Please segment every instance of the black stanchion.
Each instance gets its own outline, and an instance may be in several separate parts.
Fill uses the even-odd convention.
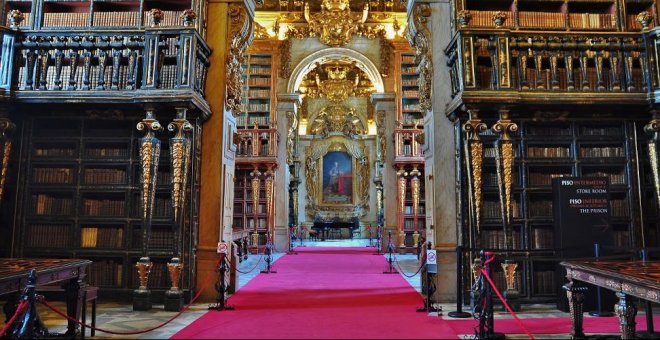
[[[614,315],[614,313],[607,311],[603,311],[602,306],[602,294],[601,287],[597,286],[596,287],[597,310],[589,312],[589,315],[599,317],[609,317]],[[594,247],[594,256],[597,261],[600,256],[600,244],[595,242]]]
[[[380,251],[382,246],[382,226],[378,225],[380,226],[377,226],[377,234],[376,245],[377,253],[373,255],[381,255]]]
[[[21,315],[14,321],[14,325],[7,331],[6,336],[7,338],[16,339],[26,339],[45,338],[49,336],[53,337],[58,335],[49,333],[47,329],[41,320],[37,312],[36,303],[36,294],[35,287],[37,280],[36,270],[32,269],[29,273],[25,287],[19,299],[20,302],[27,301],[28,305]],[[74,332],[67,331],[66,335],[70,337],[75,337],[75,333],[76,328],[72,328]],[[6,321],[10,321],[8,316]]]
[[[478,317],[479,323],[476,338],[479,339],[504,339],[504,335],[500,333],[495,333],[493,307],[493,294],[492,289],[483,274],[479,278],[479,285],[480,290],[479,294],[480,302]],[[490,252],[481,251],[481,260],[485,267],[483,267],[490,277],[492,274],[490,263],[494,254]]]
[[[437,272],[437,263],[430,263],[428,258],[425,255],[426,277],[426,298],[424,303],[424,307],[417,309],[417,312],[426,312],[430,313],[435,312],[439,312],[442,310],[434,307],[433,295],[436,290],[435,279],[434,279]],[[427,246],[427,250],[431,250],[432,248],[431,242],[428,242]]]
[[[277,273],[277,271],[272,270],[272,261],[273,263],[272,255],[273,245],[272,240],[269,235],[265,248],[265,252],[266,258],[265,260],[267,265],[265,269],[260,272],[266,274]]]
[[[655,333],[654,329],[653,310],[651,301],[645,300],[645,315],[647,330],[643,332],[639,332],[635,335],[640,338],[653,338],[655,339],[660,338],[660,334]],[[648,261],[648,253],[647,249],[642,249],[640,252],[640,257],[642,261]]]
[[[290,240],[287,255],[298,255],[298,253],[293,250],[293,247],[295,235],[295,226],[293,225],[292,224],[289,228],[289,232]]]
[[[449,312],[447,316],[454,318],[468,318],[472,316],[472,314],[463,311],[463,251],[462,246],[457,246],[456,251],[457,260],[456,258],[457,266],[456,272],[457,280],[457,295],[456,311]]]
[[[248,245],[248,241],[247,237],[244,237],[242,240],[243,258],[243,260],[247,260],[248,258],[249,250]]]
[[[373,247],[372,238],[372,229],[370,223],[367,227],[367,231],[369,236],[369,244],[365,247]]]
[[[301,225],[298,229],[300,244],[299,246],[302,247],[306,247],[303,242],[303,240],[305,236],[305,227]]]
[[[218,267],[219,278],[215,288],[218,293],[215,304],[210,305],[208,308],[210,310],[222,311],[223,310],[234,310],[234,307],[227,304],[226,301],[226,292],[228,291],[228,287],[226,284],[226,278],[228,266],[226,254],[220,253],[221,259],[219,262]]]
[[[389,266],[388,271],[385,271],[382,273],[387,274],[394,274],[399,273],[393,269],[393,254],[394,246],[392,242],[391,236],[391,232],[392,231],[388,232],[388,247],[387,245],[388,251],[388,260]]]

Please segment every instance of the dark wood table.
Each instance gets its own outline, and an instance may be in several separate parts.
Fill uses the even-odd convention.
[[[4,310],[8,320],[12,316],[15,308],[15,303],[18,295],[26,285],[29,273],[32,269],[36,270],[37,277],[36,281],[36,285],[46,285],[50,284],[61,283],[66,292],[67,313],[71,318],[79,319],[81,310],[83,296],[80,291],[87,285],[84,281],[86,273],[86,269],[92,262],[88,260],[74,259],[32,259],[0,258],[0,295],[13,294],[8,300]],[[78,326],[73,322],[69,320],[67,334],[74,336]]]
[[[566,277],[570,282],[563,286],[567,293],[573,326],[572,337],[584,337],[582,326],[583,311],[582,304],[587,288],[575,281],[582,281],[614,291],[619,299],[614,308],[619,318],[622,339],[631,339],[635,337],[635,318],[638,310],[631,298],[636,297],[653,302],[660,303],[660,261],[566,261],[560,263],[567,271]]]

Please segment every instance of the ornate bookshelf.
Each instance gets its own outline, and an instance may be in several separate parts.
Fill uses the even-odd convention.
[[[399,62],[398,69],[400,76],[400,85],[398,89],[400,99],[399,106],[399,110],[400,114],[398,120],[402,127],[414,127],[423,126],[423,119],[424,115],[420,107],[419,98],[419,75],[415,61],[415,57],[414,53],[396,52]]]

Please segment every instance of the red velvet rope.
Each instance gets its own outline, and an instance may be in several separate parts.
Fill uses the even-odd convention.
[[[137,335],[147,333],[160,328],[168,324],[177,318],[190,308],[201,295],[208,287],[211,281],[211,275],[215,273],[215,271],[210,271],[207,275],[204,280],[204,284],[202,285],[202,289],[200,289],[188,305],[187,305],[180,311],[175,315],[168,320],[163,323],[145,330],[140,331],[128,332],[124,332],[112,331],[99,328],[95,327],[91,327],[91,325],[84,324],[76,319],[70,317],[66,314],[57,309],[51,305],[44,299],[40,299],[40,302],[57,314],[65,318],[70,321],[74,322],[78,324],[94,330],[110,334],[119,335]],[[215,266],[217,268],[220,262],[220,259]]]
[[[523,329],[530,339],[534,339],[534,337],[518,317],[517,315],[508,304],[502,295],[497,288],[485,269],[481,269],[481,273],[487,280],[498,297],[502,302],[507,310],[511,313],[518,325]],[[494,255],[492,258],[486,260],[485,263],[486,265],[494,260]],[[490,254],[485,254],[488,255]]]
[[[4,338],[5,334],[9,329],[18,317],[22,315],[29,305],[29,301],[22,301],[17,307],[17,308],[14,314],[6,324],[0,332],[0,338]]]

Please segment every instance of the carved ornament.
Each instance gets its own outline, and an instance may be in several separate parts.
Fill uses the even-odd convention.
[[[16,127],[15,124],[5,117],[0,117],[0,136],[2,137],[3,143],[1,172],[0,173],[0,201],[1,203],[5,188],[6,178],[7,178],[9,167],[9,162],[13,143],[12,134]]]
[[[479,137],[479,133],[485,131],[488,127],[477,117],[476,113],[461,127],[466,134],[465,146],[466,158],[470,183],[472,190],[472,200],[474,203],[474,209],[473,214],[475,217],[475,226],[478,234],[480,231],[481,211],[482,201],[482,175],[483,153],[483,143]]]
[[[286,39],[279,44],[278,49],[280,61],[279,76],[285,79],[289,78],[291,74],[291,43],[290,39]]]
[[[512,211],[512,204],[513,166],[514,158],[513,141],[510,136],[510,133],[514,133],[518,131],[518,125],[508,118],[508,113],[501,113],[501,117],[491,129],[500,136],[496,143],[496,151],[497,155],[496,159],[497,167],[498,179],[500,190],[500,196],[504,205],[504,212],[503,216],[507,224],[511,223]]]
[[[645,131],[650,137],[648,144],[649,161],[650,161],[654,187],[656,196],[656,203],[660,205],[660,176],[659,171],[658,148],[658,141],[660,138],[660,119],[654,119],[650,122],[644,128]]]
[[[333,47],[342,46],[350,42],[354,34],[358,33],[360,27],[367,20],[369,11],[369,4],[365,3],[362,13],[355,14],[351,13],[349,0],[323,0],[321,7],[321,11],[317,13],[310,13],[310,4],[306,3],[304,7],[304,17],[309,26],[309,34],[312,36],[318,36],[321,43]]]
[[[248,16],[245,8],[241,4],[232,3],[229,7],[230,26],[228,35],[233,37],[230,43],[226,60],[227,75],[226,82],[226,109],[236,116],[241,112],[241,100],[243,96],[243,78],[244,72],[240,65],[244,63],[244,54],[246,49],[253,42],[253,21]]]
[[[423,3],[415,5],[412,14],[412,20],[408,20],[408,42],[415,48],[416,58],[416,63],[418,64],[419,76],[418,84],[419,84],[419,103],[421,111],[427,111],[431,110],[432,106],[431,98],[432,94],[433,64],[431,54],[431,40],[432,36],[427,24],[428,19],[431,15],[431,10],[428,4]]]
[[[295,150],[296,134],[298,127],[298,119],[296,114],[291,111],[287,111],[286,114],[288,124],[287,139],[286,143],[288,144],[286,149],[287,153],[287,164],[292,165],[294,164],[295,154]]]
[[[356,136],[366,134],[367,131],[362,121],[357,115],[354,108],[334,105],[336,106],[323,107],[309,127],[309,131],[314,135],[324,137],[331,135],[343,134],[344,135],[351,138]]]
[[[178,221],[179,216],[185,205],[186,186],[188,181],[188,171],[191,161],[191,142],[188,134],[193,131],[193,126],[184,118],[178,118],[168,125],[168,130],[175,133],[174,137],[170,138],[170,156],[172,175],[172,186],[171,190],[172,200],[172,204],[174,211],[174,220]]]

